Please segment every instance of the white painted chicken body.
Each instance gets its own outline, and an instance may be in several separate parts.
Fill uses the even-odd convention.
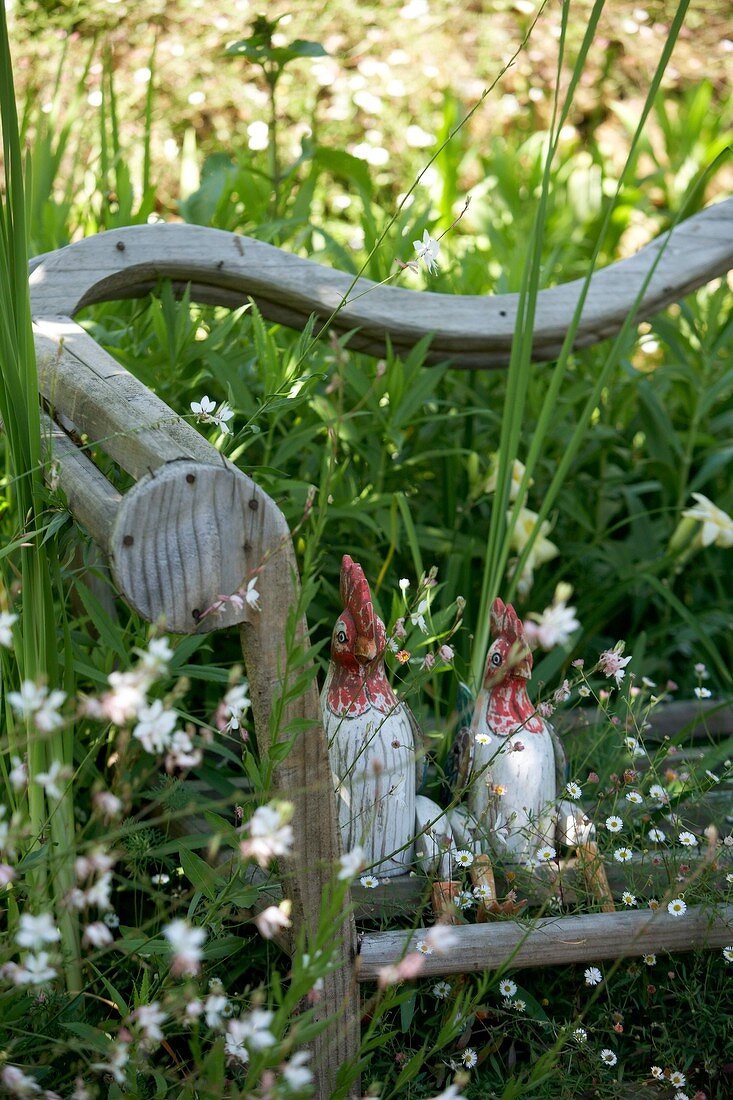
[[[469,810],[477,822],[477,841],[481,848],[491,847],[498,855],[513,862],[533,860],[540,847],[555,844],[557,788],[555,748],[551,731],[528,698],[526,684],[531,673],[532,659],[520,621],[513,608],[496,599],[492,612],[492,632],[494,639],[488,654],[483,686],[478,696],[469,734],[473,759],[468,799]]]
[[[370,592],[361,567],[345,554],[341,572],[341,594],[345,609],[334,627],[331,650],[331,664],[321,696],[324,725],[329,745],[329,757],[337,798],[342,844],[346,852],[359,845],[364,848],[366,863],[374,874],[387,877],[405,873],[415,860],[415,759],[416,751],[414,721],[406,705],[398,700],[386,678],[383,661],[386,640],[384,625],[373,610]]]

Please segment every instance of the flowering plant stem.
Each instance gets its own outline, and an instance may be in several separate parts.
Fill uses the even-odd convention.
[[[6,190],[0,205],[0,410],[7,439],[7,449],[18,527],[25,532],[37,532],[42,525],[43,494],[38,386],[28,287],[28,238],[23,171],[5,8],[0,11],[0,99]],[[74,814],[70,790],[51,804],[37,778],[56,762],[69,768],[72,763],[72,732],[61,729],[47,736],[34,725],[31,717],[25,717],[28,763],[28,787],[27,804],[32,848],[39,848],[48,827],[54,855],[50,869],[40,861],[33,873],[33,884],[41,895],[48,890],[53,899],[61,932],[67,987],[80,988],[78,929],[77,920],[62,902],[74,882]],[[29,534],[20,552],[21,614],[16,633],[17,676],[21,680],[48,681],[51,688],[58,686],[59,668],[49,546],[53,543]],[[5,661],[5,674],[10,670],[10,661]]]
[[[557,150],[560,133],[566,121],[605,2],[596,0],[574,65],[563,107],[557,118],[557,98],[550,129],[543,180],[529,250],[530,259],[524,271],[509,369],[497,466],[497,486],[485,558],[482,592],[472,659],[472,679],[478,685],[485,661],[489,634],[489,610],[504,577],[514,531],[532,475],[538,461],[553,418],[597,258],[621,190],[634,161],[636,151],[686,14],[689,0],[680,0],[659,60],[615,192],[607,207],[578,303],[550,380],[533,436],[519,490],[507,521],[506,515],[513,466],[517,454],[529,380],[532,369],[532,330],[541,273],[543,235],[546,221],[553,158]],[[636,302],[606,357],[594,387],[582,411],[549,488],[545,494],[533,529],[520,554],[506,592],[507,599],[512,599],[535,542],[565,480],[574,459],[587,435],[593,412],[618,361],[636,312]],[[557,84],[559,90],[569,3],[563,3]],[[662,255],[661,249],[635,300],[639,303]]]

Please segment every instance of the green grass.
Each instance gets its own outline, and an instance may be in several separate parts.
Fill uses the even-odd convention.
[[[694,36],[699,13],[676,7],[629,105],[617,95],[625,81],[596,32],[614,18],[599,3],[517,16],[515,63],[494,62],[498,83],[480,104],[446,80],[441,95],[410,95],[410,119],[437,134],[436,145],[421,151],[404,144],[405,109],[391,109],[383,127],[390,168],[371,167],[350,151],[358,137],[347,120],[321,120],[306,61],[295,61],[275,83],[276,149],[251,150],[236,126],[227,140],[184,114],[192,70],[171,90],[165,34],[111,50],[108,5],[84,4],[51,13],[83,29],[20,78],[29,95],[18,126],[5,36],[0,71],[6,185],[0,210],[0,411],[5,427],[0,610],[17,612],[13,649],[3,648],[0,758],[10,832],[2,854],[17,876],[0,895],[4,961],[26,964],[15,940],[23,912],[51,912],[63,935],[55,979],[39,987],[0,983],[0,1059],[67,1096],[80,1074],[97,1096],[260,1096],[270,1071],[286,1097],[281,1068],[312,1034],[312,1016],[296,1013],[328,966],[330,935],[346,891],[335,879],[317,942],[290,962],[255,930],[249,912],[258,899],[278,900],[238,856],[237,805],[245,818],[271,797],[269,762],[247,739],[242,772],[239,737],[222,734],[215,717],[224,693],[238,680],[241,651],[233,633],[180,640],[146,691],[189,723],[204,759],[188,773],[170,775],[133,735],[133,715],[115,726],[80,704],[109,690],[109,674],[140,667],[150,629],[121,604],[111,620],[92,591],[93,556],[57,492],[44,488],[42,439],[26,280],[27,256],[107,228],[173,217],[254,235],[352,273],[390,279],[425,230],[444,235],[438,275],[399,274],[401,283],[454,293],[521,292],[520,317],[508,372],[468,372],[424,365],[427,340],[402,359],[389,350],[381,363],[349,350],[347,337],[315,339],[266,322],[252,304],[234,312],[196,305],[164,283],[146,300],[93,306],[81,318],[93,337],[182,415],[205,393],[235,409],[234,434],[217,444],[276,500],[293,527],[318,662],[339,610],[338,573],[343,552],[362,562],[387,626],[412,609],[421,574],[436,566],[429,636],[408,624],[406,667],[388,656],[390,673],[409,699],[431,746],[428,791],[439,797],[459,680],[478,679],[488,634],[488,608],[495,593],[514,599],[523,618],[550,605],[559,584],[570,584],[580,626],[566,645],[535,656],[534,694],[548,699],[581,656],[590,670],[600,652],[625,638],[640,700],[624,688],[595,725],[565,737],[571,765],[609,865],[617,843],[603,822],[617,812],[639,858],[625,883],[641,905],[684,891],[690,905],[729,899],[730,848],[718,843],[715,868],[683,870],[687,849],[670,842],[658,867],[646,835],[665,816],[648,789],[662,783],[682,828],[697,834],[720,813],[732,741],[648,745],[643,774],[626,781],[625,724],[641,735],[651,694],[673,679],[682,698],[704,685],[719,699],[730,695],[733,609],[729,547],[699,545],[699,526],[681,521],[695,491],[733,513],[731,291],[719,280],[642,326],[628,322],[614,341],[572,353],[573,326],[555,364],[531,364],[530,334],[538,290],[591,272],[627,252],[634,232],[657,235],[727,187],[729,123],[718,80],[669,83],[669,56],[685,16]],[[381,1096],[427,1100],[456,1079],[466,1097],[613,1098],[650,1081],[651,1064],[681,1071],[712,1100],[724,1100],[730,1083],[723,1053],[730,1035],[729,980],[721,953],[610,965],[594,993],[579,966],[515,973],[522,1012],[501,999],[497,975],[467,976],[441,1001],[424,980],[366,993],[363,1088]],[[226,1058],[222,1026],[192,1025],[185,1006],[209,995],[209,981],[220,982],[233,1016],[268,1007],[275,1043],[238,1065]],[[104,908],[69,909],[75,853],[88,857],[101,848],[113,858],[111,911],[121,920],[112,945],[79,948],[80,927],[102,920]],[[27,677],[67,692],[63,725],[45,737],[14,711],[7,697]],[[485,129],[510,80],[528,81],[523,65],[534,44],[549,95],[505,128]],[[176,918],[207,930],[202,978],[174,979],[163,931]],[[519,585],[533,545],[511,536],[525,504],[558,551]],[[218,94],[249,96],[257,74],[218,54]],[[135,1010],[154,1001],[166,1014],[165,1045],[141,1043]],[[15,24],[15,56],[39,57],[38,14],[28,5]],[[35,780],[57,760],[70,773],[61,800],[48,796]],[[586,911],[594,902],[581,892],[534,907],[533,914]],[[449,638],[455,666],[422,671],[422,656]],[[116,1080],[89,1065],[110,1063],[121,1041],[129,1059]],[[122,491],[130,482],[90,442],[90,452]],[[29,785],[12,783],[13,757],[27,753]],[[476,1050],[480,1065],[463,1078],[459,1060],[466,1046]],[[319,20],[284,29],[288,38],[317,36]],[[95,797],[106,790],[120,800],[119,812],[105,815]],[[314,131],[294,150],[292,124],[308,119]],[[518,498],[509,500],[516,459],[527,467]],[[643,790],[644,806],[631,810],[624,797],[631,782]],[[583,100],[584,72],[599,93],[593,110]],[[160,152],[168,133],[180,139],[170,162]],[[153,77],[137,86],[130,70],[144,63]],[[85,103],[92,78],[99,83],[100,107]],[[613,1069],[598,1060],[604,1047],[619,1055]],[[363,15],[357,10],[343,23],[348,37]],[[608,684],[589,671],[594,699]],[[420,908],[402,923],[415,925],[430,915]],[[397,583],[410,579],[407,605]]]

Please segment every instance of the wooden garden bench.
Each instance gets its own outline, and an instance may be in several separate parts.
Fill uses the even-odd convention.
[[[424,334],[433,333],[428,360],[465,368],[502,367],[509,360],[518,296],[461,297],[380,286],[287,253],[262,242],[226,232],[186,225],[161,224],[109,231],[31,261],[30,281],[41,394],[52,416],[47,422],[55,473],[78,523],[91,535],[108,560],[117,591],[141,616],[173,633],[191,634],[238,625],[251,692],[257,742],[263,754],[290,721],[306,720],[310,727],[276,769],[276,786],[294,805],[295,856],[285,868],[295,924],[308,930],[318,926],[322,892],[340,853],[335,801],[316,685],[286,704],[279,729],[270,724],[274,701],[283,695],[284,624],[299,595],[296,561],[286,521],[274,501],[102,348],[72,319],[81,308],[94,303],[146,295],[165,277],[180,291],[190,284],[192,300],[235,307],[252,298],[267,318],[298,328],[313,314],[340,332],[355,330],[350,347],[381,356],[388,339],[397,353],[407,352]],[[601,914],[539,922],[532,932],[510,921],[461,929],[465,951],[426,960],[426,975],[499,966],[512,956],[513,967],[598,958],[727,943],[733,912],[730,907],[712,922],[701,911],[689,912],[684,925],[663,913]],[[593,274],[576,344],[590,344],[619,331],[664,243],[663,253],[636,312],[639,321],[729,269],[733,260],[733,198],[702,211],[634,256]],[[319,1012],[337,1019],[314,1043],[318,1098],[346,1094],[334,1089],[339,1066],[356,1062],[359,1044],[359,981],[372,980],[381,966],[398,958],[417,936],[391,931],[363,936],[357,968],[354,919],[345,918],[337,968],[327,976]],[[583,284],[578,281],[540,292],[534,334],[534,358],[545,361],[559,352]],[[80,432],[136,481],[122,496],[76,441]],[[248,573],[263,562],[258,581],[261,611],[226,603],[202,618],[220,595],[234,592]],[[305,620],[298,625],[303,644],[308,643]]]

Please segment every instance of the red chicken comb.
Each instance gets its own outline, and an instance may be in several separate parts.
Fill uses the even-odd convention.
[[[373,648],[372,657],[376,652],[377,640],[376,633],[375,616],[370,589],[361,565],[345,554],[342,559],[340,579],[340,593],[345,609],[349,611],[354,621],[359,639],[366,643],[365,652]]]

